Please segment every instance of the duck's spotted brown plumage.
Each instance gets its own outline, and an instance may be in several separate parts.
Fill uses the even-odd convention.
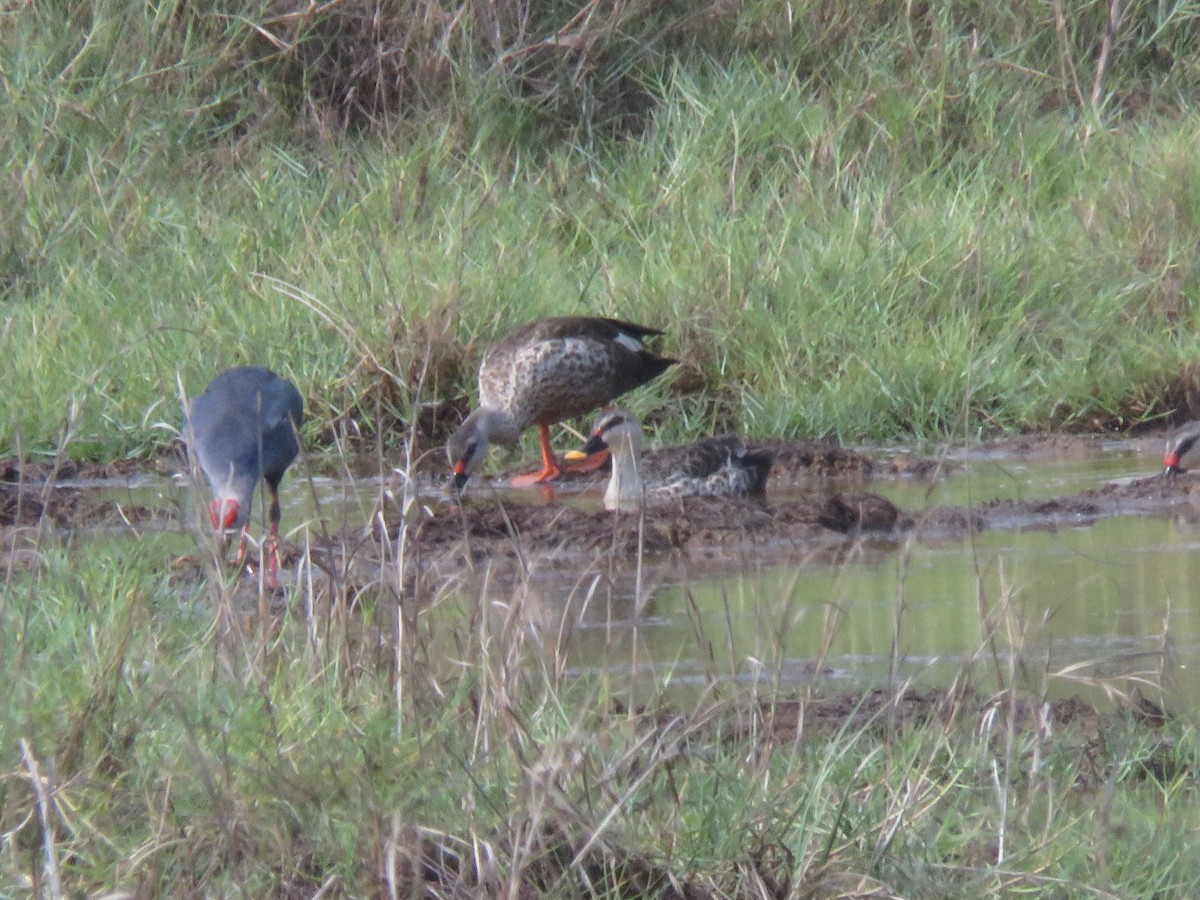
[[[558,317],[533,322],[514,331],[487,349],[479,370],[479,405],[451,437],[446,449],[458,488],[483,461],[491,442],[512,446],[527,427],[538,425],[544,468],[533,476],[521,479],[521,483],[550,480],[561,472],[549,446],[549,425],[590,412],[663,373],[675,360],[657,355],[645,346],[644,339],[661,334],[660,330],[615,319],[596,317]]]

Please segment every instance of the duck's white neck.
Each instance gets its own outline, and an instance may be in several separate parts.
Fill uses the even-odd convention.
[[[645,487],[641,474],[639,459],[641,447],[640,435],[621,429],[618,433],[610,434],[608,440],[612,461],[612,472],[604,498],[605,508],[612,511],[635,509],[644,501]]]

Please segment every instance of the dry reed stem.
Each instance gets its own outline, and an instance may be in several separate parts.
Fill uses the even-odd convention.
[[[1106,28],[1102,38],[1090,97],[1091,107],[1098,111],[1100,107],[1105,77],[1107,73],[1115,40],[1125,13],[1119,0],[1110,0]]]
[[[24,762],[27,777],[33,787],[37,800],[45,872],[49,882],[47,886],[51,899],[58,900],[66,896],[63,890],[54,835],[55,830],[51,796],[54,790],[50,782],[50,776],[43,776],[38,761],[25,738],[21,737],[18,742]]]

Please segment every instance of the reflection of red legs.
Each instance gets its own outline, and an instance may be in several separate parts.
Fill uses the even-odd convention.
[[[543,467],[541,471],[515,476],[511,481],[512,487],[527,487],[557,478],[561,474],[561,470],[555,459],[550,446],[549,433],[549,426],[540,423],[538,427],[541,446]]]
[[[238,553],[235,559],[234,568],[240,570],[246,562],[248,542],[248,526],[242,528],[240,539],[240,545]]]

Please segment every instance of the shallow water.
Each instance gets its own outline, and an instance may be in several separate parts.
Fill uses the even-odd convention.
[[[674,686],[696,689],[730,679],[801,685],[820,680],[851,686],[898,678],[945,685],[967,673],[983,691],[1012,682],[1053,697],[1078,693],[1098,698],[1109,692],[1164,685],[1172,705],[1195,708],[1200,686],[1200,508],[1148,516],[1115,516],[1086,525],[1013,523],[1013,528],[936,541],[866,541],[840,561],[764,566],[751,557],[717,578],[710,572],[653,571],[638,598],[628,586],[580,620],[578,587],[565,616],[576,622],[565,642],[574,672],[668,672]],[[1066,495],[1157,472],[1158,444],[1112,443],[1087,454],[1029,460],[983,455],[954,460],[951,474],[932,482],[913,479],[875,480],[868,486],[911,513],[934,504],[978,504],[993,499],[1039,499]],[[556,634],[564,626],[551,615],[545,629]]]
[[[621,666],[618,657],[670,666],[678,683],[701,684],[718,677],[809,682],[814,676],[851,685],[912,676],[924,683],[948,684],[973,660],[977,685],[986,689],[1011,681],[1055,695],[1076,693],[1102,679],[1125,691],[1133,688],[1132,676],[1155,679],[1165,670],[1182,698],[1200,696],[1200,604],[1193,602],[1200,571],[1200,536],[1180,529],[1172,519],[1119,517],[1081,528],[989,534],[933,544],[911,542],[890,553],[868,547],[848,562],[752,570],[686,584],[662,584],[652,591],[641,620],[623,620],[624,640],[597,642],[585,630],[575,633],[572,649],[576,667]]]
[[[749,553],[702,566],[677,562],[647,567],[639,588],[632,560],[601,578],[582,564],[574,576],[534,572],[523,587],[528,615],[547,643],[566,652],[567,672],[581,675],[599,670],[628,674],[636,685],[646,673],[669,673],[672,684],[689,691],[735,679],[798,686],[819,679],[848,686],[912,677],[923,683],[946,684],[967,672],[984,691],[1011,680],[1052,695],[1130,689],[1142,679],[1156,683],[1165,678],[1173,704],[1195,707],[1200,687],[1200,517],[1186,509],[1152,515],[1111,517],[1086,526],[1013,523],[1011,528],[939,541],[877,538],[843,547],[837,564],[825,555],[773,565]],[[1070,495],[1103,483],[1153,474],[1158,470],[1158,442],[1109,442],[1086,450],[1027,458],[991,452],[946,453],[947,470],[937,479],[881,478],[864,485],[913,514],[933,504],[979,504],[991,499],[1033,499]],[[284,528],[294,543],[367,524],[381,494],[401,492],[400,477],[306,477],[294,472],[284,484]],[[124,504],[140,503],[173,511],[147,527],[178,529],[182,520],[203,523],[207,496],[178,479],[149,475],[126,482],[70,482],[66,485]],[[598,491],[561,490],[557,501],[599,507]],[[436,510],[447,500],[441,487],[419,485],[420,501]],[[513,602],[515,586],[491,580],[490,599],[499,605]],[[506,502],[546,503],[536,492],[500,491]]]
[[[929,481],[906,479],[872,482],[871,489],[886,496],[905,510],[915,510],[934,504],[977,504],[992,500],[1032,500],[1068,495],[1095,488],[1107,481],[1117,481],[1152,475],[1160,471],[1161,444],[1157,442],[1151,446],[1143,442],[1110,442],[1085,455],[1053,455],[1032,459],[1013,458],[992,454],[947,455],[949,470],[944,477]]]

